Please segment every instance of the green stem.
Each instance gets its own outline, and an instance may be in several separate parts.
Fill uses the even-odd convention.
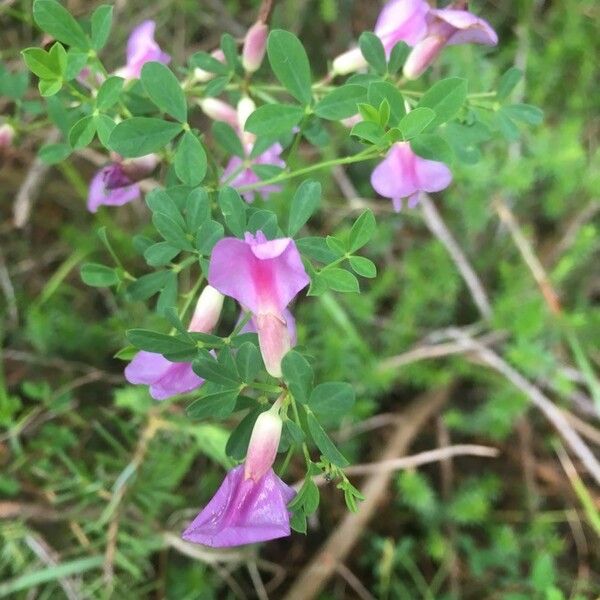
[[[289,395],[290,403],[294,415],[294,419],[297,425],[302,429],[302,425],[301,425],[299,413],[297,407],[296,402],[292,395]],[[302,443],[302,448],[307,468],[309,468],[312,462],[306,441]]]

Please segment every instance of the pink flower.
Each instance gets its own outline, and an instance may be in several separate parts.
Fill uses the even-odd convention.
[[[13,127],[9,123],[5,123],[0,126],[0,151],[10,148],[13,142],[15,131]]]
[[[294,490],[285,484],[272,470],[281,436],[282,421],[279,415],[279,400],[271,409],[259,415],[252,432],[245,463],[230,471],[212,499],[182,534],[183,540],[215,547],[230,547],[274,539],[290,535],[290,516],[287,505],[295,495]]]
[[[238,113],[232,106],[216,98],[209,97],[199,101],[199,106],[207,116],[216,121],[222,121],[228,124],[233,128],[237,128],[238,124]]]
[[[141,196],[141,191],[136,182],[146,177],[156,168],[158,161],[157,156],[152,154],[139,158],[119,161],[109,164],[98,171],[91,180],[88,193],[87,206],[89,211],[95,213],[101,205],[112,206],[120,206],[137,199]]]
[[[248,31],[244,39],[242,54],[242,63],[246,72],[251,73],[255,72],[260,66],[265,55],[268,29],[267,25],[261,21],[257,21]]]
[[[425,159],[420,157],[413,152],[408,142],[398,142],[393,145],[385,158],[374,170],[371,176],[371,185],[381,195],[392,199],[394,208],[397,212],[401,210],[403,198],[408,198],[409,207],[414,207],[418,201],[420,192],[436,192],[446,188],[452,182],[452,175],[450,170],[444,163]]]
[[[298,292],[308,285],[309,279],[294,241],[290,238],[281,238],[268,241],[262,232],[258,231],[255,236],[247,232],[244,240],[229,237],[221,240],[214,247],[210,261],[208,280],[210,284],[222,293],[235,299],[244,307],[252,313],[259,338],[259,344],[267,371],[274,377],[281,377],[281,361],[286,352],[291,348],[291,338],[287,323],[285,311]]]
[[[131,79],[139,78],[143,65],[148,62],[159,62],[163,64],[168,64],[172,58],[169,55],[163,52],[155,41],[154,36],[156,25],[155,21],[147,20],[135,27],[130,34],[127,45],[126,58],[126,65],[115,72],[115,74],[128,80]]]
[[[173,363],[159,354],[140,350],[125,369],[125,378],[129,383],[149,385],[150,395],[157,400],[161,400],[192,391],[202,385],[205,381],[193,372],[191,362]],[[198,299],[188,331],[208,333],[218,324],[224,298],[219,292],[210,286],[206,286]]]

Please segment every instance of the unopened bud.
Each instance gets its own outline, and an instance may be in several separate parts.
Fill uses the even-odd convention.
[[[223,295],[210,285],[207,285],[203,290],[198,299],[188,330],[192,332],[208,333],[213,330],[219,321],[224,299]]]
[[[155,154],[149,154],[141,157],[124,160],[121,164],[123,171],[129,179],[133,182],[139,181],[149,176],[156,168],[159,162],[159,157]]]
[[[9,148],[12,144],[14,138],[15,132],[14,128],[8,123],[5,123],[0,126],[0,150]]]
[[[256,110],[256,106],[253,100],[247,96],[243,96],[240,100],[237,105],[237,114],[238,126],[240,131],[244,131],[246,121],[251,114]]]
[[[277,400],[271,409],[260,414],[257,419],[252,431],[244,467],[244,475],[245,479],[251,479],[256,482],[262,478],[271,468],[275,460],[281,436],[282,428],[282,420],[279,414],[280,400]]]
[[[200,101],[199,104],[204,113],[212,119],[225,122],[236,129],[237,125],[238,119],[236,110],[228,104],[215,98],[207,98]]]
[[[291,349],[291,340],[287,325],[283,318],[272,313],[258,314],[254,319],[258,335],[260,349],[267,372],[274,377],[278,378],[282,377],[281,362],[286,353]]]
[[[417,79],[434,61],[447,43],[447,38],[439,36],[429,36],[421,41],[411,49],[403,68],[403,75],[408,79]]]
[[[366,67],[368,65],[359,48],[355,48],[342,54],[335,58],[332,64],[332,71],[334,75],[344,75],[355,72]]]
[[[247,32],[244,41],[242,53],[242,63],[246,72],[251,73],[255,72],[260,66],[263,60],[265,54],[268,29],[267,25],[261,21],[257,21]]]
[[[193,80],[198,83],[204,83],[209,81],[216,77],[216,74],[206,70],[199,68],[195,68],[193,72]],[[224,53],[221,49],[215,49],[211,54],[211,56],[221,63],[225,63],[226,61]]]

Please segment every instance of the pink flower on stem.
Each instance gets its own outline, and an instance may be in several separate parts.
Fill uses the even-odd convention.
[[[412,150],[408,142],[398,142],[393,145],[385,158],[374,170],[371,176],[371,185],[381,195],[392,199],[394,208],[397,212],[401,211],[403,198],[408,198],[408,204],[411,208],[418,204],[420,192],[436,192],[446,188],[452,182],[452,174],[450,170],[444,163],[425,159],[415,154]]]
[[[259,68],[263,60],[265,54],[268,31],[267,25],[261,21],[257,21],[248,31],[245,37],[242,52],[242,64],[246,72],[253,73]]]
[[[148,62],[159,62],[163,64],[167,64],[171,61],[171,57],[162,51],[154,38],[156,26],[156,22],[152,20],[146,20],[134,28],[131,33],[127,42],[126,61],[126,65],[115,72],[115,74],[128,80],[131,79],[139,78],[143,65]]]
[[[158,163],[157,155],[151,154],[139,158],[126,160],[119,160],[104,167],[97,172],[91,180],[88,193],[87,206],[89,211],[95,213],[101,205],[112,206],[121,206],[139,198],[141,194],[140,188],[136,183],[150,174],[156,167]]]
[[[213,547],[231,547],[290,536],[290,516],[287,505],[295,495],[295,491],[282,481],[272,469],[280,439],[282,426],[278,400],[271,409],[259,415],[252,432],[245,462],[229,472],[214,496],[182,534],[184,540]]]
[[[187,362],[173,363],[158,353],[139,351],[125,369],[125,378],[129,383],[148,385],[153,399],[161,400],[192,391],[203,384],[204,380],[196,375],[192,369],[192,364]],[[210,286],[206,286],[198,299],[188,330],[194,332],[209,333],[218,323],[224,298],[219,292]]]
[[[294,241],[290,238],[267,240],[262,232],[258,231],[255,235],[247,232],[244,240],[229,237],[221,240],[214,246],[209,267],[208,282],[222,293],[235,299],[244,307],[252,313],[258,335],[261,352],[267,371],[274,377],[281,378],[281,361],[283,357],[292,346],[292,342],[286,319],[286,308],[300,291],[310,283]]]

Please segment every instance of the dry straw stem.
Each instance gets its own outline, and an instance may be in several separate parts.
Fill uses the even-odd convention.
[[[283,600],[309,600],[316,597],[333,575],[337,572],[339,565],[343,563],[360,537],[363,531],[375,513],[392,477],[393,470],[378,470],[369,476],[361,490],[366,499],[359,505],[357,513],[348,513],[293,583]],[[385,461],[393,460],[404,454],[419,432],[429,419],[439,411],[449,395],[449,388],[445,388],[422,395],[403,412],[394,432],[386,444],[380,460]]]

